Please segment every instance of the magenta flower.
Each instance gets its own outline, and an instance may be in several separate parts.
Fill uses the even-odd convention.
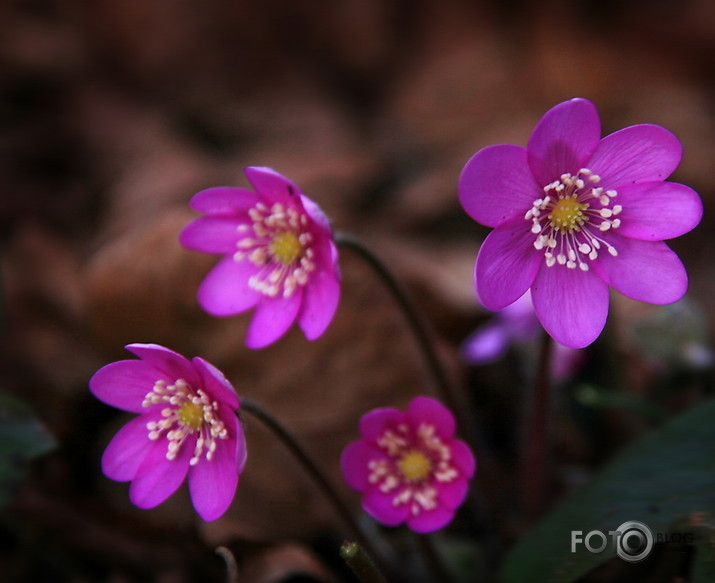
[[[604,327],[608,311],[609,285],[630,298],[654,304],[669,304],[681,298],[687,289],[687,273],[677,256],[663,241],[693,230],[703,214],[700,197],[687,186],[665,181],[681,161],[682,145],[670,132],[656,125],[634,125],[600,139],[600,121],[594,104],[584,99],[575,99],[559,104],[546,113],[531,134],[527,148],[511,145],[495,145],[480,150],[467,162],[459,181],[460,200],[467,213],[481,224],[495,228],[485,240],[478,255],[475,271],[476,288],[483,305],[497,311],[514,302],[530,288],[538,319],[550,335],[560,343],[573,348],[582,348],[595,340]]]
[[[269,168],[248,167],[244,172],[256,192],[236,187],[215,187],[198,192],[190,201],[190,207],[206,214],[188,224],[180,234],[180,241],[186,248],[224,256],[203,281],[198,291],[198,300],[203,309],[215,316],[230,316],[255,308],[245,343],[251,348],[262,348],[282,337],[296,320],[308,339],[313,340],[324,334],[336,311],[340,294],[337,252],[329,222],[317,205],[303,194],[294,183]]]
[[[363,494],[362,505],[365,511],[382,524],[394,527],[404,522],[414,531],[422,533],[434,531],[448,524],[466,497],[469,479],[475,474],[476,464],[472,452],[464,442],[454,438],[455,422],[453,415],[439,401],[426,397],[418,397],[412,400],[405,412],[390,408],[375,409],[362,417],[360,421],[361,439],[347,446],[341,457],[341,466],[344,477],[349,486]]]
[[[117,481],[131,481],[130,500],[142,509],[154,508],[175,492],[187,476],[192,502],[199,515],[206,521],[216,520],[226,511],[233,499],[246,459],[246,446],[242,426],[235,412],[239,409],[239,400],[233,388],[220,371],[198,356],[191,361],[168,349],[154,344],[131,344],[125,347],[141,360],[124,360],[106,365],[94,374],[90,381],[90,389],[97,398],[110,405],[139,415],[124,426],[110,442],[102,457],[102,468],[106,476]]]

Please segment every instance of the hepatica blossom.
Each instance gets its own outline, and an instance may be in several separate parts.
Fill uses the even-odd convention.
[[[198,356],[191,361],[168,349],[154,344],[130,344],[126,348],[141,359],[115,362],[101,368],[90,380],[90,389],[97,398],[110,405],[139,415],[124,426],[110,442],[102,457],[102,469],[109,478],[119,481],[131,481],[129,494],[132,502],[142,509],[154,508],[175,492],[187,476],[192,502],[199,515],[206,521],[215,520],[225,512],[233,499],[246,459],[246,447],[242,426],[236,414],[240,404],[235,391],[220,371]]]
[[[467,213],[478,222],[494,229],[485,240],[476,259],[475,280],[481,302],[491,310],[500,310],[514,302],[530,288],[536,314],[547,332],[560,343],[576,349],[592,343],[604,328],[608,310],[609,286],[633,299],[656,304],[669,304],[683,297],[687,287],[687,274],[677,255],[662,241],[685,234],[697,225],[703,212],[699,196],[685,185],[664,181],[680,163],[682,149],[678,139],[662,127],[644,124],[628,127],[601,139],[600,121],[594,104],[581,98],[561,103],[548,111],[533,130],[526,149],[515,145],[495,145],[480,150],[467,162],[459,181],[460,200]]]
[[[296,320],[308,339],[314,340],[323,334],[335,314],[339,298],[339,272],[336,247],[328,220],[316,204],[303,194],[294,183],[269,168],[250,167],[244,172],[255,191],[237,187],[215,187],[198,192],[189,202],[192,209],[206,214],[185,227],[180,236],[181,244],[190,249],[224,256],[203,281],[198,291],[198,300],[203,309],[214,316],[228,316],[238,314],[253,308],[254,312],[247,334],[246,345],[252,348],[262,348],[282,337]]]
[[[365,511],[382,524],[394,526],[404,523],[413,530],[421,533],[434,531],[448,524],[465,498],[468,488],[468,480],[474,475],[476,466],[473,454],[465,443],[455,438],[455,421],[453,415],[436,400],[426,397],[418,397],[412,400],[405,412],[390,408],[376,409],[363,416],[360,421],[361,439],[348,445],[341,456],[341,466],[344,477],[349,486],[363,494],[362,505]]]

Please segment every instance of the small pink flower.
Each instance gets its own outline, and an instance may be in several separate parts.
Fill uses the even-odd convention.
[[[361,439],[347,446],[341,457],[341,466],[344,477],[349,486],[362,494],[362,508],[376,520],[388,526],[395,526],[405,522],[413,531],[423,533],[437,530],[447,525],[466,497],[469,479],[474,475],[476,467],[474,456],[467,445],[454,437],[456,423],[453,416],[439,401],[426,397],[413,398],[405,413],[392,408],[375,409],[362,417],[360,421]]]
[[[131,344],[125,347],[141,359],[118,361],[105,366],[95,373],[90,381],[90,389],[96,397],[107,404],[139,415],[124,426],[114,437],[103,454],[102,467],[106,476],[117,481],[131,481],[129,496],[134,505],[144,509],[153,508],[173,494],[187,476],[192,502],[199,515],[206,521],[216,520],[226,511],[233,499],[246,459],[246,446],[242,426],[235,412],[239,409],[239,400],[234,390],[223,374],[203,359],[196,357],[191,361],[168,349],[154,344]]]
[[[595,341],[604,327],[608,311],[609,285],[630,298],[654,304],[669,304],[681,298],[687,289],[687,273],[677,256],[663,241],[693,230],[702,217],[702,204],[698,195],[685,185],[664,181],[680,163],[682,146],[672,133],[656,125],[635,125],[601,138],[600,120],[594,104],[584,99],[575,99],[559,104],[546,113],[531,134],[527,148],[511,145],[495,145],[480,150],[467,163],[458,182],[462,207],[478,222],[494,229],[485,240],[478,255],[475,271],[476,286],[482,303],[491,310],[502,310],[530,289],[537,316],[548,333],[560,343],[576,349]]]
[[[251,348],[262,348],[281,338],[296,320],[308,339],[313,340],[321,336],[329,325],[336,311],[340,295],[338,258],[329,221],[316,204],[304,195],[296,185],[270,168],[249,167],[244,171],[255,191],[234,187],[215,187],[198,192],[189,202],[192,209],[206,214],[184,227],[179,240],[186,248],[224,256],[203,281],[198,291],[198,300],[203,309],[215,316],[230,316],[255,308],[245,343]]]

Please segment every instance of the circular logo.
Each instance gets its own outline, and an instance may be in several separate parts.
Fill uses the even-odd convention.
[[[652,550],[654,544],[654,540],[652,532],[648,526],[638,521],[627,521],[618,527],[616,532],[620,533],[617,540],[617,553],[620,558],[629,562],[637,562],[646,558]]]

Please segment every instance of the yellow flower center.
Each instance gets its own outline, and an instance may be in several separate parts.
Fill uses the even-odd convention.
[[[430,475],[432,468],[432,462],[428,456],[417,450],[411,450],[404,455],[397,463],[399,471],[408,482],[418,482],[423,480]]]
[[[301,255],[303,251],[303,246],[299,238],[295,233],[288,231],[282,231],[275,234],[270,245],[270,251],[273,257],[279,262],[285,265],[292,265]]]
[[[202,406],[191,401],[185,401],[178,409],[176,414],[179,422],[182,426],[188,428],[193,431],[196,431],[200,429],[204,421],[204,415]]]
[[[571,232],[584,223],[586,219],[584,213],[589,205],[585,203],[581,203],[575,198],[564,198],[558,200],[551,211],[550,217],[551,223],[555,229]]]

